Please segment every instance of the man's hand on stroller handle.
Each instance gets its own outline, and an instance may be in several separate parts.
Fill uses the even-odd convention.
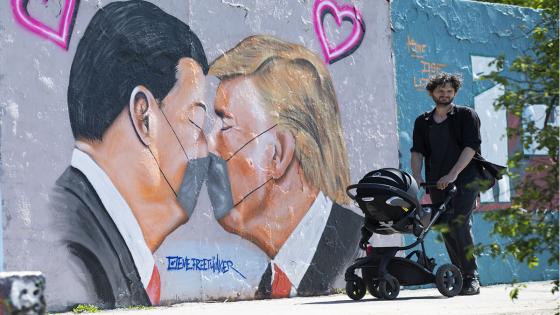
[[[424,182],[426,183],[422,183],[418,186],[425,188],[435,188],[440,189],[437,182]],[[456,186],[452,183],[451,183],[441,190],[445,190],[447,191],[454,190],[452,189]]]
[[[453,183],[457,178],[457,175],[453,173],[450,173],[442,177],[438,180],[437,185],[438,189],[442,190],[446,188],[447,188],[448,185]]]

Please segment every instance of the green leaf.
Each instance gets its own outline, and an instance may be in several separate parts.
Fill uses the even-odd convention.
[[[558,264],[559,249],[558,195],[559,189],[559,149],[560,137],[559,126],[551,123],[553,114],[559,107],[559,33],[558,26],[559,0],[478,0],[484,2],[510,4],[530,7],[541,10],[541,18],[533,29],[522,30],[531,41],[529,49],[510,61],[503,55],[496,59],[495,64],[500,71],[493,72],[482,78],[504,86],[504,94],[493,103],[496,110],[506,110],[508,114],[520,119],[520,124],[507,129],[508,140],[513,141],[518,149],[510,154],[507,164],[513,192],[510,206],[501,210],[484,214],[484,218],[493,224],[491,235],[505,239],[501,246],[492,243],[479,245],[489,251],[494,256],[511,257],[533,269],[543,264],[537,259],[544,253],[551,256],[545,261],[549,267]],[[548,121],[543,124],[528,120],[523,114],[527,107],[537,104],[545,104]],[[547,155],[539,157],[538,162],[530,161],[522,149],[534,148],[548,151]],[[520,292],[518,287],[514,287],[510,293],[510,299],[517,299]],[[558,280],[551,291],[558,292]]]

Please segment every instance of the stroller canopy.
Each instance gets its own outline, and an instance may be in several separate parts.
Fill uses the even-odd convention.
[[[356,201],[368,220],[375,225],[389,226],[402,220],[408,216],[415,210],[421,207],[417,198],[418,192],[418,187],[416,182],[412,176],[405,172],[394,168],[384,168],[367,173],[357,184],[349,186],[347,190],[348,195]],[[396,232],[394,229],[387,229],[387,232],[381,234],[388,234]],[[355,194],[350,193],[353,189],[357,190]],[[381,229],[376,229],[375,233],[380,233]]]

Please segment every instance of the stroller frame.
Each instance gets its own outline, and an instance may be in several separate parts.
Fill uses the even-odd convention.
[[[372,254],[356,259],[354,263],[345,270],[346,294],[354,300],[359,300],[364,297],[366,290],[375,297],[390,300],[394,299],[398,296],[401,286],[421,285],[435,283],[441,294],[448,297],[456,296],[462,288],[463,279],[459,268],[452,264],[445,264],[439,267],[435,275],[433,271],[436,265],[435,259],[427,257],[425,249],[424,240],[427,233],[447,209],[449,203],[458,190],[452,183],[446,190],[446,196],[443,203],[436,207],[429,222],[418,235],[416,241],[409,245],[400,247],[386,247],[374,248]],[[413,215],[422,205],[416,200],[412,200],[409,195],[398,189],[386,185],[370,183],[363,183],[349,186],[347,190],[348,195],[355,201],[356,195],[351,194],[350,190],[358,188],[380,188],[387,189],[416,206],[416,211],[412,211],[397,224]],[[364,226],[362,230],[362,240],[359,247],[365,246],[373,233]],[[421,249],[410,252],[405,258],[395,257],[398,251],[411,249],[421,244]],[[362,269],[362,278],[355,274],[356,269]],[[435,184],[422,184],[423,187],[435,187]],[[413,256],[417,257],[415,262]]]

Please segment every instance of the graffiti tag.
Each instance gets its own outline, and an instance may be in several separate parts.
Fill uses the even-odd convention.
[[[422,68],[418,77],[415,73],[413,76],[413,85],[416,91],[425,91],[426,84],[429,82],[430,78],[443,70],[443,68],[447,67],[447,64],[443,64],[434,62],[426,61],[424,53],[425,53],[428,47],[427,45],[416,42],[414,38],[407,36],[407,40],[406,45],[410,56],[418,60]]]
[[[363,39],[365,32],[365,25],[360,12],[356,7],[348,5],[339,6],[334,0],[315,0],[313,7],[313,18],[314,28],[319,40],[326,63],[333,63],[352,54],[360,45]],[[353,25],[351,34],[341,43],[336,46],[328,41],[326,37],[323,22],[327,13],[334,17],[336,24],[340,27],[343,21],[348,21]]]
[[[12,10],[16,21],[24,27],[37,35],[53,42],[67,51],[69,41],[73,26],[76,6],[76,0],[66,0],[63,5],[61,17],[59,23],[57,31],[29,15],[27,8],[28,0],[11,0]],[[43,0],[44,4],[49,0]]]
[[[422,70],[420,70],[421,75],[418,79],[415,74],[413,78],[414,82],[414,86],[417,91],[425,91],[426,84],[428,83],[431,77],[437,74],[443,70],[448,64],[443,64],[431,62],[420,60],[422,66]]]
[[[182,270],[187,271],[211,271],[214,273],[219,273],[223,274],[227,273],[232,270],[234,271],[243,278],[246,279],[246,277],[234,267],[233,261],[229,260],[224,260],[220,259],[218,254],[209,258],[193,258],[177,256],[166,256],[168,264],[167,269],[169,271],[178,271]]]
[[[411,39],[408,35],[407,42],[407,47],[410,53],[413,58],[422,59],[424,59],[424,53],[426,49],[427,45],[418,43],[412,38]]]

